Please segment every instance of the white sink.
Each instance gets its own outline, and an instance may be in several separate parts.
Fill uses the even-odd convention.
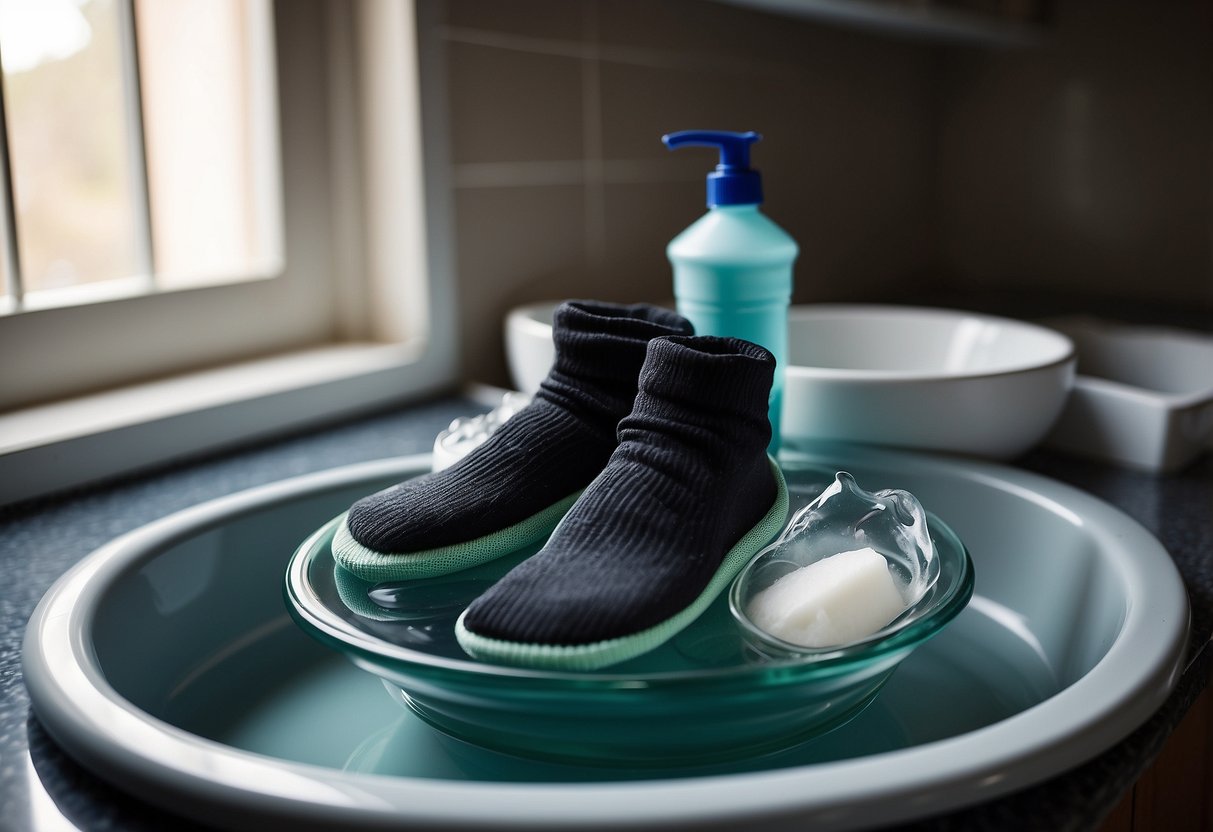
[[[204,504],[118,538],[83,561],[50,590],[30,620],[23,668],[35,712],[55,740],[95,774],[170,810],[248,829],[272,825],[359,829],[392,825],[470,829],[545,829],[698,826],[782,829],[849,829],[912,819],[993,798],[1063,772],[1121,740],[1155,711],[1177,680],[1187,635],[1188,607],[1182,583],[1163,547],[1137,523],[1086,493],[1035,475],[993,464],[851,449],[842,456],[796,457],[829,470],[844,466],[869,488],[906,487],[956,529],[971,551],[978,579],[973,602],[945,631],[905,661],[867,712],[825,737],[776,755],[690,771],[604,770],[508,758],[446,737],[397,705],[375,679],[295,629],[282,599],[283,571],[296,544],[362,494],[429,468],[428,455],[365,464],[286,481]]]

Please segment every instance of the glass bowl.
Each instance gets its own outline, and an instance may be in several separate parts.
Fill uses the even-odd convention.
[[[382,680],[392,695],[434,727],[457,738],[498,751],[568,763],[641,767],[681,766],[738,759],[788,748],[845,723],[871,702],[901,661],[966,607],[973,590],[973,565],[961,540],[941,521],[929,518],[941,574],[927,596],[920,600],[912,623],[884,637],[843,649],[809,654],[754,649],[753,636],[735,622],[725,593],[687,629],[653,652],[596,672],[564,672],[501,666],[473,660],[462,652],[454,636],[454,621],[467,604],[538,547],[447,576],[396,584],[372,585],[335,566],[329,547],[340,517],[315,532],[296,551],[287,570],[285,592],[291,614],[304,630]],[[833,481],[833,472],[807,464],[784,466],[793,507],[808,501]]]
[[[782,533],[749,561],[729,586],[729,606],[751,648],[773,658],[797,658],[806,661],[821,661],[841,655],[863,652],[864,644],[880,641],[886,649],[895,649],[895,634],[933,615],[938,605],[937,587],[941,569],[940,559],[935,555],[932,530],[943,525],[937,517],[925,511],[914,494],[898,489],[885,489],[874,493],[863,490],[849,472],[837,472],[834,483],[802,511],[792,513]],[[865,548],[884,558],[902,608],[892,619],[860,636],[824,647],[791,642],[761,627],[751,615],[751,606],[758,596],[792,574],[840,553]],[[806,611],[786,612],[798,621],[790,629],[806,639],[836,638],[839,630],[828,635],[814,629],[821,626],[831,629],[830,616],[820,609],[815,617],[805,618]],[[863,632],[865,625],[844,621],[834,625],[844,632]],[[866,612],[876,616],[882,604],[876,599]],[[881,588],[869,585],[862,591],[879,596]]]

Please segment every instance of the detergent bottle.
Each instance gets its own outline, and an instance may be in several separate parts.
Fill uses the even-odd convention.
[[[778,452],[785,365],[787,361],[788,313],[792,289],[792,268],[799,247],[788,234],[759,210],[763,197],[760,173],[749,166],[750,146],[762,138],[756,132],[686,131],[667,134],[661,139],[671,150],[686,146],[707,146],[719,149],[719,164],[707,177],[707,213],[674,238],[666,249],[673,271],[677,311],[693,323],[696,334],[733,336],[757,343],[770,350],[777,362],[770,400],[769,417],[772,429],[771,453]]]

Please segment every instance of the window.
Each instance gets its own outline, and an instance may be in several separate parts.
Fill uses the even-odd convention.
[[[135,140],[124,118],[123,66],[118,8],[111,2],[96,0],[78,6],[68,0],[26,1],[1,5],[0,35],[11,191],[7,198],[15,228],[8,285],[15,309],[24,306],[27,293],[32,305],[60,289],[129,277],[146,270],[137,234],[143,192],[127,149]]]
[[[5,319],[0,324],[0,347],[21,359],[7,369],[0,407],[12,407],[322,339],[328,326],[322,280],[284,262],[273,6],[260,0],[4,0],[0,31],[8,168]],[[272,278],[282,286],[172,298],[170,289],[211,287],[255,278]]]
[[[106,392],[194,373],[209,380],[204,393],[183,395],[179,386],[127,397],[146,412],[111,420],[115,430],[142,419],[168,419],[187,406],[210,408],[227,398],[249,402],[291,392],[290,403],[248,410],[209,439],[183,437],[179,453],[401,396],[454,380],[454,330],[447,265],[445,186],[421,160],[422,124],[431,145],[444,146],[441,106],[423,119],[413,4],[396,0],[280,2],[269,0],[0,0],[0,65],[3,69],[0,187],[4,255],[0,288],[0,459],[84,430],[47,428],[41,411],[88,397],[123,398]],[[253,361],[277,370],[223,375],[222,367]],[[36,440],[13,439],[33,424]],[[345,385],[323,395],[316,384]]]
[[[267,0],[136,0],[133,6],[120,0],[9,0],[0,7],[0,39],[14,219],[16,264],[6,283],[12,310],[87,302],[98,293],[73,291],[100,283],[129,281],[122,291],[131,293],[273,273],[281,268],[276,108],[273,99],[272,8]]]

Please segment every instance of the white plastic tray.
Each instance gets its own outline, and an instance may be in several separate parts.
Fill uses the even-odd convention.
[[[1066,406],[1045,442],[1052,447],[1136,469],[1163,473],[1181,469],[1213,446],[1213,336],[1183,330],[1114,324],[1086,318],[1059,318],[1043,322],[1073,338],[1078,354],[1078,373]]]

